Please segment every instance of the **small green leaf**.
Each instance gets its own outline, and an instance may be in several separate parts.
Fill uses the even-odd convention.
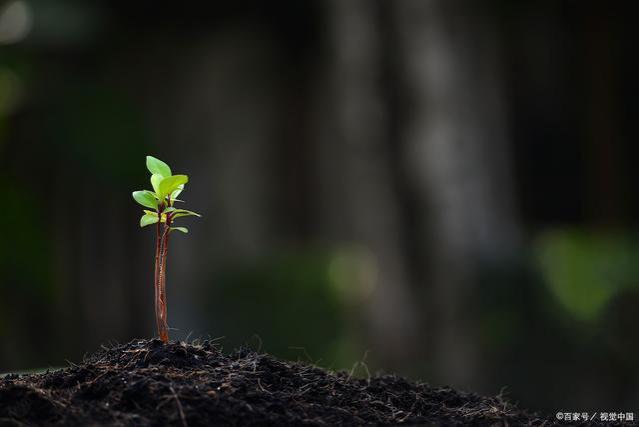
[[[188,234],[188,229],[185,227],[170,227],[171,231],[179,231],[183,233]]]
[[[181,209],[175,209],[173,212],[173,218],[176,218],[188,216],[194,216],[201,217],[202,215],[198,213],[189,210]]]
[[[158,215],[155,213],[151,214],[147,213],[141,217],[140,222],[140,227],[144,227],[158,222]]]
[[[147,168],[151,174],[158,174],[164,177],[170,177],[172,174],[170,167],[164,162],[156,158],[151,156],[146,156],[146,162]]]
[[[156,198],[152,195],[153,193],[146,191],[134,191],[132,194],[133,199],[142,206],[155,209],[157,208],[158,202]]]
[[[144,211],[146,215],[152,215],[156,217],[157,220],[158,214],[158,213],[153,211],[145,210]],[[161,216],[161,222],[164,223],[166,222],[166,218],[167,218],[166,214],[162,213]]]
[[[160,191],[160,185],[163,179],[164,179],[162,175],[158,174],[153,174],[150,179],[153,188],[155,192],[159,199],[162,199]]]
[[[184,175],[175,175],[173,176],[167,177],[162,180],[159,185],[159,190],[158,194],[163,198],[175,191],[179,186],[184,184],[188,182],[188,176]]]
[[[184,189],[184,184],[180,184],[177,188],[177,189],[172,192],[170,198],[171,196],[171,200],[177,199],[177,198],[181,193]]]

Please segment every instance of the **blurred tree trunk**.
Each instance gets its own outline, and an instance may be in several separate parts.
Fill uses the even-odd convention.
[[[417,238],[420,255],[429,257],[422,267],[423,289],[428,314],[425,329],[429,338],[425,351],[433,366],[436,379],[459,385],[468,384],[473,381],[477,348],[473,319],[468,318],[466,307],[477,279],[478,269],[483,261],[496,261],[509,254],[516,247],[519,233],[514,208],[512,182],[505,133],[506,118],[499,83],[499,56],[495,26],[485,5],[469,2],[449,2],[442,0],[402,0],[393,2],[399,54],[400,77],[410,109],[400,120],[404,161],[419,213]]]
[[[583,91],[588,99],[583,105],[586,118],[586,159],[589,173],[588,180],[588,191],[595,196],[590,198],[586,213],[591,221],[604,226],[617,226],[627,220],[628,202],[623,196],[630,193],[626,185],[631,181],[626,172],[627,164],[620,154],[619,113],[615,111],[619,101],[615,98],[616,92],[613,82],[615,82],[614,33],[610,28],[610,17],[601,11],[600,7],[589,5],[584,24],[585,28],[582,32],[584,40],[580,41],[585,47],[583,68],[586,76]]]
[[[315,130],[319,136],[316,148],[318,199],[317,215],[321,236],[327,236],[332,244],[355,244],[359,253],[353,260],[371,260],[363,277],[367,283],[351,284],[370,290],[365,323],[372,357],[377,358],[387,367],[401,366],[416,345],[415,312],[411,302],[401,235],[401,219],[389,161],[387,110],[381,88],[381,45],[377,3],[366,0],[342,1],[336,0],[328,3],[328,59],[327,81],[319,84],[320,116],[318,122],[323,128]]]

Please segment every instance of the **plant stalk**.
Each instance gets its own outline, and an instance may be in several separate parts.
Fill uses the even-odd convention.
[[[160,259],[157,283],[157,302],[158,308],[156,312],[156,317],[158,328],[158,334],[161,340],[165,343],[169,341],[169,336],[167,318],[166,287],[166,270],[168,255],[168,247],[169,241],[171,220],[170,215],[167,215],[167,220],[160,241]]]
[[[168,342],[168,334],[166,331],[165,322],[163,318],[165,319],[165,315],[162,306],[160,277],[162,265],[162,248],[163,236],[161,232],[161,212],[158,210],[158,220],[156,228],[156,250],[155,261],[154,284],[155,303],[156,325],[157,325],[158,335],[163,342]]]

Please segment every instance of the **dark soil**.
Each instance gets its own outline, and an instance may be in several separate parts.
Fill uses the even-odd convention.
[[[351,377],[347,372],[334,373],[311,365],[284,361],[248,350],[241,350],[225,355],[211,342],[196,344],[172,343],[164,345],[158,340],[135,340],[130,343],[103,350],[85,359],[82,364],[42,374],[8,375],[0,380],[0,426],[27,425],[56,425],[75,426],[100,425],[155,425],[200,426],[223,425],[294,425],[383,424],[490,425],[550,425],[548,421],[521,410],[498,397],[484,397],[447,388],[437,388],[389,375],[360,379]]]

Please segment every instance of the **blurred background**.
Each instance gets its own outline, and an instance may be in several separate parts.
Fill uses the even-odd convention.
[[[639,205],[636,132],[636,22],[628,2],[388,0],[165,2],[109,0],[12,0],[0,2],[0,178],[4,208],[0,209],[0,372],[62,366],[106,344],[155,335],[152,286],[155,233],[137,226],[141,210],[131,198],[131,191],[150,187],[144,159],[150,153],[191,178],[182,198],[204,218],[182,221],[192,232],[172,239],[168,273],[169,322],[175,339],[213,338],[228,350],[243,344],[284,357],[367,375],[367,371],[395,372],[428,382],[489,394],[505,393],[525,407],[543,411],[632,410],[639,400],[639,343],[636,326],[639,301]]]

